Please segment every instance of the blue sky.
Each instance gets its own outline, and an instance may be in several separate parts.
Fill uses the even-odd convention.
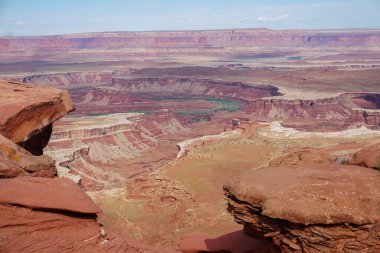
[[[238,28],[249,28],[264,27],[272,29],[298,29],[307,28],[311,29],[358,28],[380,28],[380,0],[322,0],[318,1],[312,0],[257,0],[158,0],[0,0],[0,36],[9,35],[44,35],[107,31],[137,31],[160,30],[188,30]]]

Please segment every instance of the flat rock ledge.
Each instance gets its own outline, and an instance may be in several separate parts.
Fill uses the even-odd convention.
[[[372,169],[351,165],[326,164],[320,164],[269,167],[251,171],[224,187],[228,202],[228,209],[238,223],[243,224],[245,233],[258,237],[267,237],[282,252],[380,252],[380,173]]]
[[[95,214],[101,212],[101,210],[73,181],[63,178],[51,178],[29,177],[25,176],[21,177],[0,180],[0,204],[7,204],[28,207],[34,209],[44,209],[60,211],[66,211],[87,214]]]

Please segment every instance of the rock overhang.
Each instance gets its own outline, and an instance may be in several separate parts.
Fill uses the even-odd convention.
[[[68,92],[52,88],[44,87],[5,81],[0,81],[0,112],[2,116],[0,119],[0,133],[15,143],[21,143],[27,140],[32,136],[37,134],[52,123],[69,112],[75,109]]]

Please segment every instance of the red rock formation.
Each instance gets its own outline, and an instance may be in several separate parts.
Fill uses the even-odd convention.
[[[368,167],[371,168],[379,169],[380,171],[380,143],[376,143],[376,144],[371,145],[364,148],[353,154],[353,156],[351,160],[350,159],[350,164]]]
[[[17,178],[0,180],[0,204],[17,205],[27,207],[33,209],[43,209],[67,211],[89,214],[95,214],[101,212],[100,208],[96,206],[90,198],[76,185],[70,180],[62,178],[52,178],[21,177]]]
[[[2,115],[0,122],[0,151],[1,163],[0,177],[13,177],[21,175],[26,175],[48,177],[52,177],[56,175],[56,170],[53,160],[46,156],[34,156],[31,154],[42,155],[42,149],[47,143],[50,137],[51,129],[51,123],[74,108],[67,92],[49,88],[38,88],[33,86],[1,81],[0,84],[0,111]],[[17,142],[22,146],[28,150],[25,150],[13,143]]]
[[[41,88],[34,86],[3,82],[0,82],[0,110],[3,116],[0,127],[0,181],[0,252],[150,252],[155,251],[125,237],[121,238],[104,228],[96,221],[97,215],[101,210],[77,185],[68,179],[56,178],[40,178],[53,176],[57,173],[53,160],[46,156],[34,156],[13,142],[19,142],[26,146],[35,148],[37,143],[43,145],[50,136],[50,131],[44,131],[52,122],[73,109],[71,100],[67,92],[49,88]],[[39,136],[32,142],[24,142],[32,140],[35,136]]]
[[[298,99],[294,100],[280,99],[258,99],[250,102],[246,110],[250,114],[257,116],[265,116],[278,119],[305,119],[323,121],[326,125],[341,122],[341,127],[346,127],[353,124],[358,123],[372,127],[378,128],[380,125],[380,111],[369,111],[354,105],[350,98],[353,94],[343,94],[336,97],[312,100],[304,100]]]
[[[269,238],[283,252],[380,252],[380,241],[378,235],[380,231],[380,191],[378,187],[380,183],[380,173],[374,170],[355,166],[328,164],[318,164],[316,165],[304,165],[271,167],[254,170],[246,174],[233,183],[228,184],[225,188],[225,192],[228,198],[228,208],[238,223],[244,224],[244,229],[247,234]]]
[[[112,86],[89,87],[85,89],[73,90],[73,98],[78,108],[77,114],[104,114],[116,112],[154,110],[165,108],[171,108],[171,104],[166,107],[158,102],[162,98],[175,96],[216,98],[229,99],[239,103],[244,110],[248,100],[249,102],[246,112],[255,116],[283,119],[286,126],[304,130],[337,130],[346,128],[352,125],[362,124],[374,128],[378,128],[380,124],[379,99],[379,94],[373,93],[345,93],[336,97],[311,100],[304,100],[300,99],[292,100],[277,98],[266,99],[264,97],[281,95],[277,87],[252,83],[230,82],[213,79],[198,78],[201,76],[212,76],[223,75],[223,71],[219,68],[183,67],[181,68],[166,68],[157,70],[153,68],[119,70],[112,72],[77,72],[54,74],[48,74],[25,77],[23,82],[48,83],[55,86],[60,85],[69,89],[75,87],[97,86],[105,83],[112,84]],[[236,72],[229,72],[229,75],[236,75]],[[318,73],[322,69],[315,69]],[[292,121],[293,118],[300,121]]]
[[[187,119],[183,117],[179,116],[168,110],[163,110],[151,115],[145,115],[140,113],[120,114],[114,114],[99,116],[67,118],[58,124],[56,130],[53,132],[51,141],[45,150],[48,154],[54,157],[58,162],[58,168],[60,176],[67,176],[78,181],[79,177],[71,177],[71,174],[81,176],[81,185],[87,190],[98,190],[103,189],[120,182],[123,178],[118,174],[113,173],[109,165],[121,159],[130,159],[141,155],[157,146],[159,141],[160,137],[172,134],[179,134],[187,132]],[[146,169],[142,168],[140,171],[131,171],[132,174],[142,172]],[[108,165],[106,170],[101,168],[101,165]],[[80,125],[82,121],[88,125]],[[125,169],[126,174],[129,169]]]
[[[43,210],[37,210],[9,205],[0,205],[0,252],[18,253],[21,252],[129,252],[133,253],[144,252],[154,252],[156,251],[128,238],[121,237],[102,227],[96,222],[96,218],[91,215],[81,215],[73,213],[50,212]]]
[[[112,70],[107,72],[73,72],[65,73],[43,74],[33,75],[25,77],[22,80],[23,83],[29,83],[39,85],[43,85],[53,87],[63,88],[67,89],[79,87],[93,86],[95,85],[111,83],[112,81]]]
[[[208,79],[186,78],[113,78],[112,85],[113,87],[126,90],[131,93],[164,94],[176,94],[190,96],[200,96],[216,98],[235,98],[249,101],[255,98],[280,95],[277,87],[269,85],[250,84],[239,82],[230,82]]]
[[[29,85],[10,82],[0,81],[0,112],[2,116],[0,120],[0,133],[15,143],[22,143],[26,141],[32,136],[41,132],[53,122],[74,109],[73,105],[68,92],[50,88],[41,88]]]
[[[367,93],[362,94],[353,93],[350,97],[351,101],[356,104],[359,108],[368,109],[380,109],[380,94],[365,94]]]
[[[324,163],[331,162],[334,160],[330,155],[325,153],[326,152],[318,152],[317,150],[305,149],[300,151],[292,153],[283,157],[279,157],[271,161],[270,162],[270,166],[292,165],[297,165],[302,164],[306,166],[307,166],[314,163]]]
[[[165,104],[160,104],[157,99],[176,96],[189,97],[200,97],[229,99],[239,103],[244,108],[249,101],[246,111],[249,115],[282,119],[287,126],[305,130],[315,129],[323,125],[324,129],[318,130],[334,130],[343,129],[353,125],[361,124],[378,129],[380,122],[380,114],[378,107],[379,94],[363,93],[345,93],[336,97],[311,100],[304,100],[300,99],[292,100],[277,98],[264,99],[265,97],[282,95],[275,86],[249,83],[220,81],[216,79],[203,79],[198,77],[194,73],[201,75],[222,74],[219,69],[207,68],[166,68],[162,70],[148,68],[144,69],[129,69],[121,71],[107,72],[75,72],[63,74],[48,74],[32,76],[24,78],[24,82],[31,82],[40,84],[46,82],[52,85],[60,85],[65,88],[94,86],[112,82],[112,86],[89,87],[85,89],[73,90],[73,98],[78,108],[77,114],[104,114],[116,112],[154,110],[165,108]],[[301,124],[291,119],[302,120]]]
[[[23,175],[27,175],[41,177],[54,177],[57,173],[54,161],[50,157],[42,155],[43,156],[33,156],[28,152],[0,134],[0,178],[10,178],[19,176]]]

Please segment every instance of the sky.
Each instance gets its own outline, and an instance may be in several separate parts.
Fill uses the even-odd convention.
[[[164,30],[195,30],[241,28],[298,29],[325,29],[348,28],[380,28],[380,0],[256,0],[120,0],[0,0],[0,36],[15,36],[48,35],[90,32],[115,31],[141,31]]]

